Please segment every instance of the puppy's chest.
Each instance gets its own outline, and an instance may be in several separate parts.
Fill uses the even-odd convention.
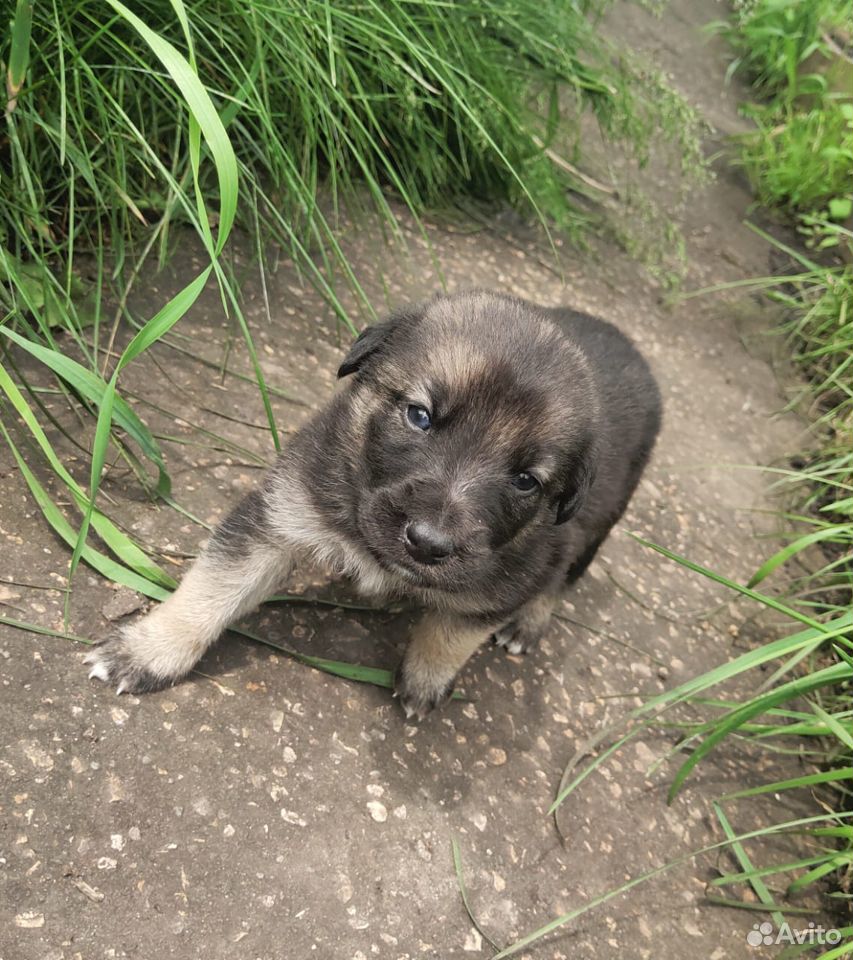
[[[313,544],[310,552],[314,560],[338,577],[346,577],[352,580],[357,590],[363,595],[374,597],[396,595],[406,591],[403,579],[384,569],[364,550],[349,543],[338,535],[330,535]]]

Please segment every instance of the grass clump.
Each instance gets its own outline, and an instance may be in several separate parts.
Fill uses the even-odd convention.
[[[790,308],[790,318],[783,329],[791,346],[793,359],[807,378],[797,395],[811,416],[814,445],[792,464],[775,485],[791,505],[785,515],[794,527],[790,539],[772,569],[809,551],[812,557],[806,566],[791,567],[786,587],[796,601],[818,610],[830,612],[847,609],[853,601],[853,390],[850,385],[850,374],[853,363],[853,268],[846,266],[827,270],[818,268],[770,291],[770,295]]]
[[[739,161],[744,165],[762,206],[780,208],[794,215],[829,208],[829,216],[840,221],[851,214],[847,202],[853,182],[853,60],[850,56],[849,24],[853,21],[853,0],[741,0],[729,21],[712,24],[712,28],[726,36],[737,54],[728,71],[741,73],[751,81],[756,100],[743,109],[756,123],[756,130],[738,139]]]
[[[731,19],[712,24],[711,28],[724,35],[736,54],[728,72],[742,71],[759,97],[772,99],[781,93],[788,97],[824,87],[824,79],[810,71],[803,72],[802,67],[810,63],[816,54],[821,58],[827,55],[827,35],[849,23],[853,12],[852,0],[735,0]]]
[[[816,107],[806,110],[793,109],[790,105],[780,109],[759,109],[752,112],[758,130],[742,138],[741,161],[754,187],[757,199],[763,206],[780,208],[793,214],[809,213],[826,208],[842,217],[851,213],[845,198],[849,195],[853,181],[853,101],[824,97]]]
[[[238,223],[284,245],[335,303],[335,292],[317,270],[314,257],[343,266],[333,230],[339,206],[366,197],[393,224],[385,190],[390,187],[416,214],[466,196],[489,202],[507,202],[577,235],[588,218],[573,197],[590,189],[571,171],[580,159],[577,118],[584,109],[592,112],[607,137],[627,146],[642,163],[653,135],[678,142],[689,168],[696,160],[695,120],[659,78],[629,67],[599,35],[594,18],[606,4],[521,0],[318,3],[309,0],[240,4],[142,0],[133,10],[155,34],[187,55],[227,129],[239,166],[241,185]],[[6,309],[20,309],[21,286],[52,326],[97,322],[102,282],[118,278],[133,283],[143,259],[155,252],[161,264],[168,255],[170,230],[181,221],[197,226],[187,104],[163,67],[152,61],[150,46],[120,13],[74,0],[59,5],[19,3],[18,26],[0,41],[0,58],[10,63],[7,134],[0,143],[4,172],[0,184],[0,241],[14,265],[0,290]],[[82,250],[96,253],[103,275],[90,303],[74,280],[74,255]],[[200,171],[203,198],[211,199],[213,170]]]
[[[755,285],[785,307],[787,318],[780,332],[786,337],[794,364],[805,381],[795,400],[812,422],[814,445],[777,484],[790,495],[789,519],[797,526],[790,543],[769,562],[768,573],[819,544],[828,563],[791,580],[789,589],[803,602],[830,610],[853,597],[853,567],[850,556],[853,539],[853,461],[849,452],[853,444],[853,392],[849,387],[853,350],[853,59],[843,48],[853,9],[850,0],[816,0],[812,4],[786,0],[754,0],[739,5],[724,29],[738,55],[732,66],[750,76],[758,101],[744,108],[755,121],[756,130],[737,139],[738,159],[750,177],[759,204],[786,217],[802,236],[803,253],[763,235],[794,263],[784,277],[759,279]]]

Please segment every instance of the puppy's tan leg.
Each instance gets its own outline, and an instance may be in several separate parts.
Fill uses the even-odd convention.
[[[427,612],[414,628],[403,660],[397,672],[395,690],[408,717],[415,716],[421,719],[451,696],[456,675],[475,650],[488,639],[492,629],[471,619],[447,614]]]
[[[208,546],[190,569],[173,595],[145,616],[123,628],[115,635],[93,649],[86,661],[91,664],[90,676],[117,685],[117,692],[141,692],[159,689],[175,682],[187,674],[226,627],[269,596],[290,567],[290,552],[286,547],[269,539],[265,521],[265,507],[260,493],[245,498],[214,533]]]
[[[532,649],[545,632],[550,622],[557,599],[554,593],[541,593],[521,606],[513,615],[510,621],[494,632],[493,637],[495,644],[504,647],[510,654],[523,654]]]

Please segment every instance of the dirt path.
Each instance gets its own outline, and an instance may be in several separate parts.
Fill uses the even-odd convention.
[[[459,842],[472,909],[488,934],[501,946],[643,872],[721,838],[707,800],[728,790],[774,777],[765,760],[727,744],[706,762],[671,808],[664,803],[670,770],[648,771],[673,739],[654,734],[616,754],[560,811],[560,836],[546,813],[566,763],[580,745],[639,701],[748,648],[748,607],[719,608],[722,590],[661,560],[625,535],[630,529],[743,580],[768,552],[753,534],[771,529],[761,475],[732,465],[763,464],[796,447],[797,423],[775,416],[783,402],[769,366],[745,351],[738,325],[724,304],[703,298],[668,311],[640,269],[614,246],[600,245],[589,254],[568,254],[565,286],[521,241],[509,243],[490,232],[452,233],[434,229],[430,236],[450,289],[476,284],[504,289],[550,304],[565,302],[601,314],[632,334],[652,361],[666,400],[665,428],[653,463],[625,520],[561,612],[542,648],[523,660],[484,649],[463,674],[468,703],[455,703],[419,727],[407,725],[386,691],[329,678],[261,647],[230,639],[202,663],[202,674],[173,690],[144,698],[122,697],[87,679],[80,652],[68,643],[0,627],[0,763],[0,956],[5,960],[178,957],[349,960],[491,956],[462,909],[451,857],[451,836]],[[763,955],[745,943],[754,915],[706,906],[702,899],[714,860],[685,865],[599,907],[525,955],[537,958],[740,958]],[[218,363],[230,335],[212,290],[179,329],[189,357],[162,346],[127,374],[124,389],[229,439],[263,459],[273,456],[259,401],[251,389],[196,362],[198,356]],[[279,424],[289,430],[330,394],[340,351],[329,313],[285,265],[269,283],[273,320],[267,321],[260,284],[247,280],[247,306],[268,376],[300,402],[275,401]],[[655,56],[722,135],[737,129],[736,91],[723,92],[724,50],[698,36],[697,26],[723,13],[715,3],[677,0],[663,25],[639,10],[619,8],[613,28]],[[684,211],[692,287],[767,272],[767,248],[741,224],[750,199],[740,181],[725,172]],[[255,616],[253,627],[308,653],[391,667],[399,654],[409,617],[294,605]],[[177,500],[205,520],[212,522],[260,476],[248,453],[216,452],[187,425],[140,403],[138,409],[158,431],[203,444],[167,443]],[[3,578],[61,587],[69,555],[49,533],[4,450],[0,452],[0,531],[7,541]],[[378,305],[415,299],[440,285],[431,253],[410,228],[410,260],[386,269],[387,291],[377,266],[389,260],[379,241],[361,231],[348,240],[359,276]],[[105,485],[112,515],[123,520],[143,542],[171,551],[175,563],[197,549],[206,532],[186,518],[144,502],[118,467]],[[72,630],[99,637],[128,598],[83,569],[75,582]],[[0,585],[7,615],[59,628],[63,603],[59,591]],[[139,309],[158,304],[193,264],[183,252],[171,278],[156,280]],[[733,810],[736,830],[774,821],[780,811],[758,805]]]

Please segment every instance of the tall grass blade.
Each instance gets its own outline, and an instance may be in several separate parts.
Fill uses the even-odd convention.
[[[6,112],[8,116],[15,109],[18,96],[23,86],[29,63],[33,13],[33,0],[17,0],[15,14],[11,26],[11,42],[6,80],[6,93],[7,97]]]
[[[731,850],[740,864],[746,878],[754,891],[757,898],[771,914],[776,924],[780,926],[784,921],[784,916],[779,912],[772,896],[762,878],[755,869],[741,842],[736,839],[735,834],[719,802],[714,801],[712,806],[725,835],[731,844]]]
[[[638,885],[661,875],[702,855],[729,847],[733,842],[742,843],[746,841],[779,833],[797,831],[803,827],[830,819],[848,819],[853,817],[853,811],[830,815],[824,814],[801,818],[746,832],[701,848],[628,880],[623,884],[594,897],[582,906],[561,915],[523,937],[493,956],[491,960],[503,960],[520,952],[534,943],[542,939],[578,917],[619,896]]]

